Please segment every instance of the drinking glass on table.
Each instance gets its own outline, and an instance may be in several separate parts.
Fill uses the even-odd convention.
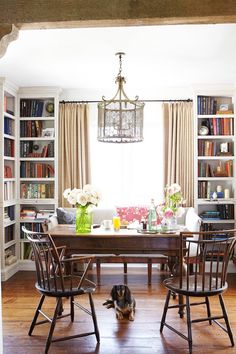
[[[120,217],[118,216],[114,216],[113,219],[113,227],[115,231],[119,231],[120,229]]]

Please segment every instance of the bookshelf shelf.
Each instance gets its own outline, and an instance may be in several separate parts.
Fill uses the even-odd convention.
[[[34,177],[30,177],[28,178],[20,178],[20,181],[37,181],[44,182],[48,182],[52,181],[51,182],[55,181],[55,178],[48,177],[46,178],[47,177],[43,178]]]
[[[57,118],[55,117],[20,117],[20,121],[30,121],[28,120],[32,121],[36,120],[43,121],[51,121],[49,120],[53,121]]]
[[[233,114],[214,114],[212,115],[197,115],[197,118],[199,119],[203,119],[210,118],[208,119],[215,118],[233,118],[236,116]]]
[[[34,219],[30,219],[24,218],[26,219],[21,218],[20,221],[20,223],[41,223],[46,219],[36,219],[38,218]]]
[[[4,134],[4,138],[11,139],[11,140],[15,140],[15,137],[13,136],[8,134]]]
[[[6,221],[8,222],[4,221],[4,227],[7,227],[11,225],[13,225],[17,222],[14,220],[10,221]]]
[[[56,203],[56,199],[46,198],[48,199],[44,198],[46,199],[40,198],[42,199],[20,199],[20,204],[32,204],[30,205],[35,204],[54,204]]]
[[[15,116],[9,113],[4,111],[3,114],[4,116],[13,120],[15,120]]]
[[[226,161],[230,160],[234,160],[234,156],[198,156],[197,159],[200,160],[226,160]]]
[[[209,181],[207,180],[212,181],[234,181],[234,177],[198,177],[198,180],[201,181]]]
[[[222,220],[221,218],[221,220],[213,219],[205,220],[207,219],[203,220],[205,219],[202,220],[204,224],[235,224],[235,220],[233,219]]]
[[[199,205],[203,205],[203,204],[207,205],[212,204],[212,205],[216,204],[214,205],[221,204],[234,204],[236,202],[235,199],[231,198],[230,199],[226,199],[222,198],[223,199],[214,200],[204,199],[198,198],[197,202],[195,202]]]
[[[16,200],[15,199],[13,200],[4,201],[3,205],[5,206],[3,207],[7,207],[12,206],[16,204]]]
[[[234,112],[235,102],[235,93],[233,88],[225,90],[218,87],[209,87],[207,88],[200,88],[195,93],[195,132],[194,137],[195,164],[194,171],[195,179],[194,192],[195,208],[203,221],[203,230],[217,230],[235,227],[235,207],[236,203],[235,194],[235,177],[236,173],[235,162],[235,116]]]
[[[213,140],[218,139],[220,139],[223,140],[221,139],[225,140],[232,139],[235,137],[232,135],[203,135],[205,136],[198,135],[197,137],[199,140],[204,139],[204,140],[215,139]]]
[[[54,158],[46,157],[23,157],[25,158],[20,158],[19,161],[55,161],[55,159]]]
[[[16,240],[12,240],[12,241],[5,243],[4,248],[5,249],[7,249],[12,246],[16,244]]]
[[[53,141],[56,139],[53,137],[22,137],[21,136],[20,141]]]
[[[6,156],[2,157],[5,159],[3,160],[15,161],[16,160],[15,157]]]

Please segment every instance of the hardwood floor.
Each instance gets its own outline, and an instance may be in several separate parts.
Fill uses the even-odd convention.
[[[167,273],[154,269],[152,286],[147,286],[147,269],[129,267],[127,280],[130,288],[136,299],[137,306],[134,323],[125,319],[118,322],[113,309],[106,309],[102,304],[109,296],[112,285],[124,282],[123,267],[107,267],[102,269],[101,284],[97,289],[94,298],[101,338],[100,345],[96,345],[95,335],[62,342],[52,343],[49,354],[75,353],[80,354],[161,354],[165,353],[176,354],[188,353],[187,342],[165,327],[162,336],[159,331],[160,321],[166,292],[161,283]],[[39,354],[44,353],[45,340],[48,330],[48,323],[36,327],[32,337],[27,334],[39,297],[34,286],[35,279],[33,272],[20,272],[2,284],[3,302],[4,354]],[[234,354],[236,349],[231,347],[227,334],[215,325],[210,326],[207,322],[193,324],[193,353],[217,353]],[[92,326],[90,317],[76,309],[75,321],[72,325],[67,317],[58,321],[55,331],[55,335],[59,334],[72,335],[80,330],[91,330]],[[236,275],[229,275],[229,288],[224,297],[233,331],[236,336]],[[175,309],[171,312],[169,319],[175,327],[186,334],[186,319],[179,319]],[[202,305],[193,308],[193,316],[205,316],[205,309]],[[53,298],[47,301],[47,309],[50,314],[56,301]],[[216,299],[211,299],[212,310],[219,311]],[[96,275],[93,269],[90,275],[92,279]],[[66,301],[64,304],[65,310],[69,307]],[[87,304],[84,299],[83,305]]]

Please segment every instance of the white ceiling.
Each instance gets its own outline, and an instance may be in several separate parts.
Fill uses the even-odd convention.
[[[154,92],[162,87],[185,87],[194,84],[232,84],[236,83],[236,24],[218,24],[216,25],[190,25],[100,28],[61,29],[49,30],[29,30],[21,31],[18,39],[10,44],[4,57],[0,59],[0,76],[6,77],[19,86],[58,86],[64,89],[76,88],[81,91],[98,90],[110,97],[115,93],[114,80],[118,70],[118,59],[114,54],[118,51],[124,51],[126,55],[123,61],[123,73],[127,80],[126,93],[138,94],[143,97],[147,91]]]

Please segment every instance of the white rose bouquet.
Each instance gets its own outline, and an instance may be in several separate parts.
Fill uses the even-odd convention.
[[[97,206],[100,200],[100,196],[99,192],[94,189],[90,184],[88,184],[83,187],[83,189],[79,189],[75,188],[71,190],[70,188],[66,189],[63,193],[64,198],[71,204],[77,207],[80,206],[86,207],[92,205]]]

